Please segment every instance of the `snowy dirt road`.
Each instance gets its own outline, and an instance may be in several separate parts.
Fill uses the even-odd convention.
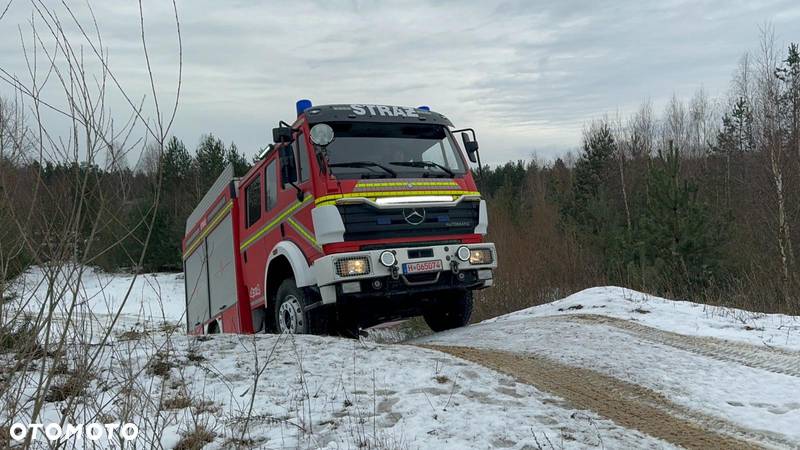
[[[759,448],[753,444],[713,431],[721,425],[731,431],[744,433],[714,419],[689,411],[674,404],[658,393],[648,389],[589,370],[560,364],[544,358],[495,350],[486,350],[467,347],[429,346],[428,347],[502,372],[551,394],[563,398],[576,408],[590,410],[627,428],[631,428],[686,448],[705,449],[715,447],[734,449]]]
[[[589,410],[620,425],[684,448],[796,448],[800,446],[800,357],[796,343],[797,320],[786,316],[744,315],[740,310],[708,309],[686,302],[677,302],[636,294],[617,288],[594,288],[552,304],[533,308],[472,326],[415,340],[417,344],[493,369],[567,401],[575,408]]]

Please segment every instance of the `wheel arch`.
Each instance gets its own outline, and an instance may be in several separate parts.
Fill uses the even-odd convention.
[[[281,241],[273,247],[269,254],[264,277],[264,288],[265,302],[268,312],[274,307],[274,298],[280,284],[285,278],[294,278],[297,287],[305,287],[315,284],[315,280],[304,255],[298,246],[294,243],[290,241]]]

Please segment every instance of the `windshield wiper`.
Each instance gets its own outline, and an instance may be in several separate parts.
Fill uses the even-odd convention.
[[[334,163],[328,164],[328,167],[345,167],[362,168],[377,167],[381,169],[392,176],[393,178],[397,178],[397,173],[393,170],[381,164],[375,162],[365,161],[353,161],[349,162]]]
[[[437,168],[444,172],[451,177],[454,177],[455,175],[453,171],[445,166],[431,161],[407,161],[409,162],[401,161],[395,162],[389,162],[389,164],[402,166],[413,167],[428,168],[432,167]]]

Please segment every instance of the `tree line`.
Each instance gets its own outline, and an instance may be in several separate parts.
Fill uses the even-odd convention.
[[[133,168],[111,150],[104,164],[67,162],[13,160],[0,158],[0,167],[3,171],[3,186],[8,192],[0,203],[0,258],[8,264],[9,272],[18,273],[31,262],[30,251],[16,239],[15,214],[35,211],[35,220],[26,222],[40,238],[38,253],[43,261],[71,258],[77,261],[85,260],[107,271],[182,271],[181,245],[187,217],[226,166],[232,163],[238,177],[249,171],[251,163],[234,143],[227,145],[212,133],[203,136],[192,155],[181,140],[174,136],[167,141],[162,151],[155,146],[147,147]],[[90,195],[83,203],[88,210],[81,221],[71,226],[74,198]],[[71,244],[68,249],[60,245],[63,230],[70,230]],[[37,182],[47,190],[48,195],[31,197],[30,193],[36,190]],[[138,260],[149,234],[149,241],[141,265]],[[80,243],[92,241],[91,249]]]
[[[800,313],[800,273],[795,246],[800,238],[800,53],[796,43],[779,52],[767,30],[757,53],[743,56],[734,75],[727,98],[712,100],[700,89],[688,103],[674,96],[660,115],[648,101],[628,117],[604,117],[585,126],[580,152],[551,162],[517,161],[485,170],[479,184],[490,205],[490,236],[498,245],[500,265],[496,287],[483,292],[480,305],[485,317],[548,300],[597,284],[616,284],[674,298],[684,298],[757,310]]]

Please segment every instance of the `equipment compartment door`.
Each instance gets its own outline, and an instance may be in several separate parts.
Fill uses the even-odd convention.
[[[194,328],[203,324],[210,319],[209,301],[208,278],[206,252],[206,246],[203,241],[200,245],[185,262],[185,279],[187,303],[187,321],[188,331],[191,332]]]
[[[208,236],[205,243],[207,251],[210,288],[210,301],[211,315],[215,316],[230,307],[236,304],[237,295],[235,257],[236,253],[234,246],[232,222],[232,218],[229,213]]]

